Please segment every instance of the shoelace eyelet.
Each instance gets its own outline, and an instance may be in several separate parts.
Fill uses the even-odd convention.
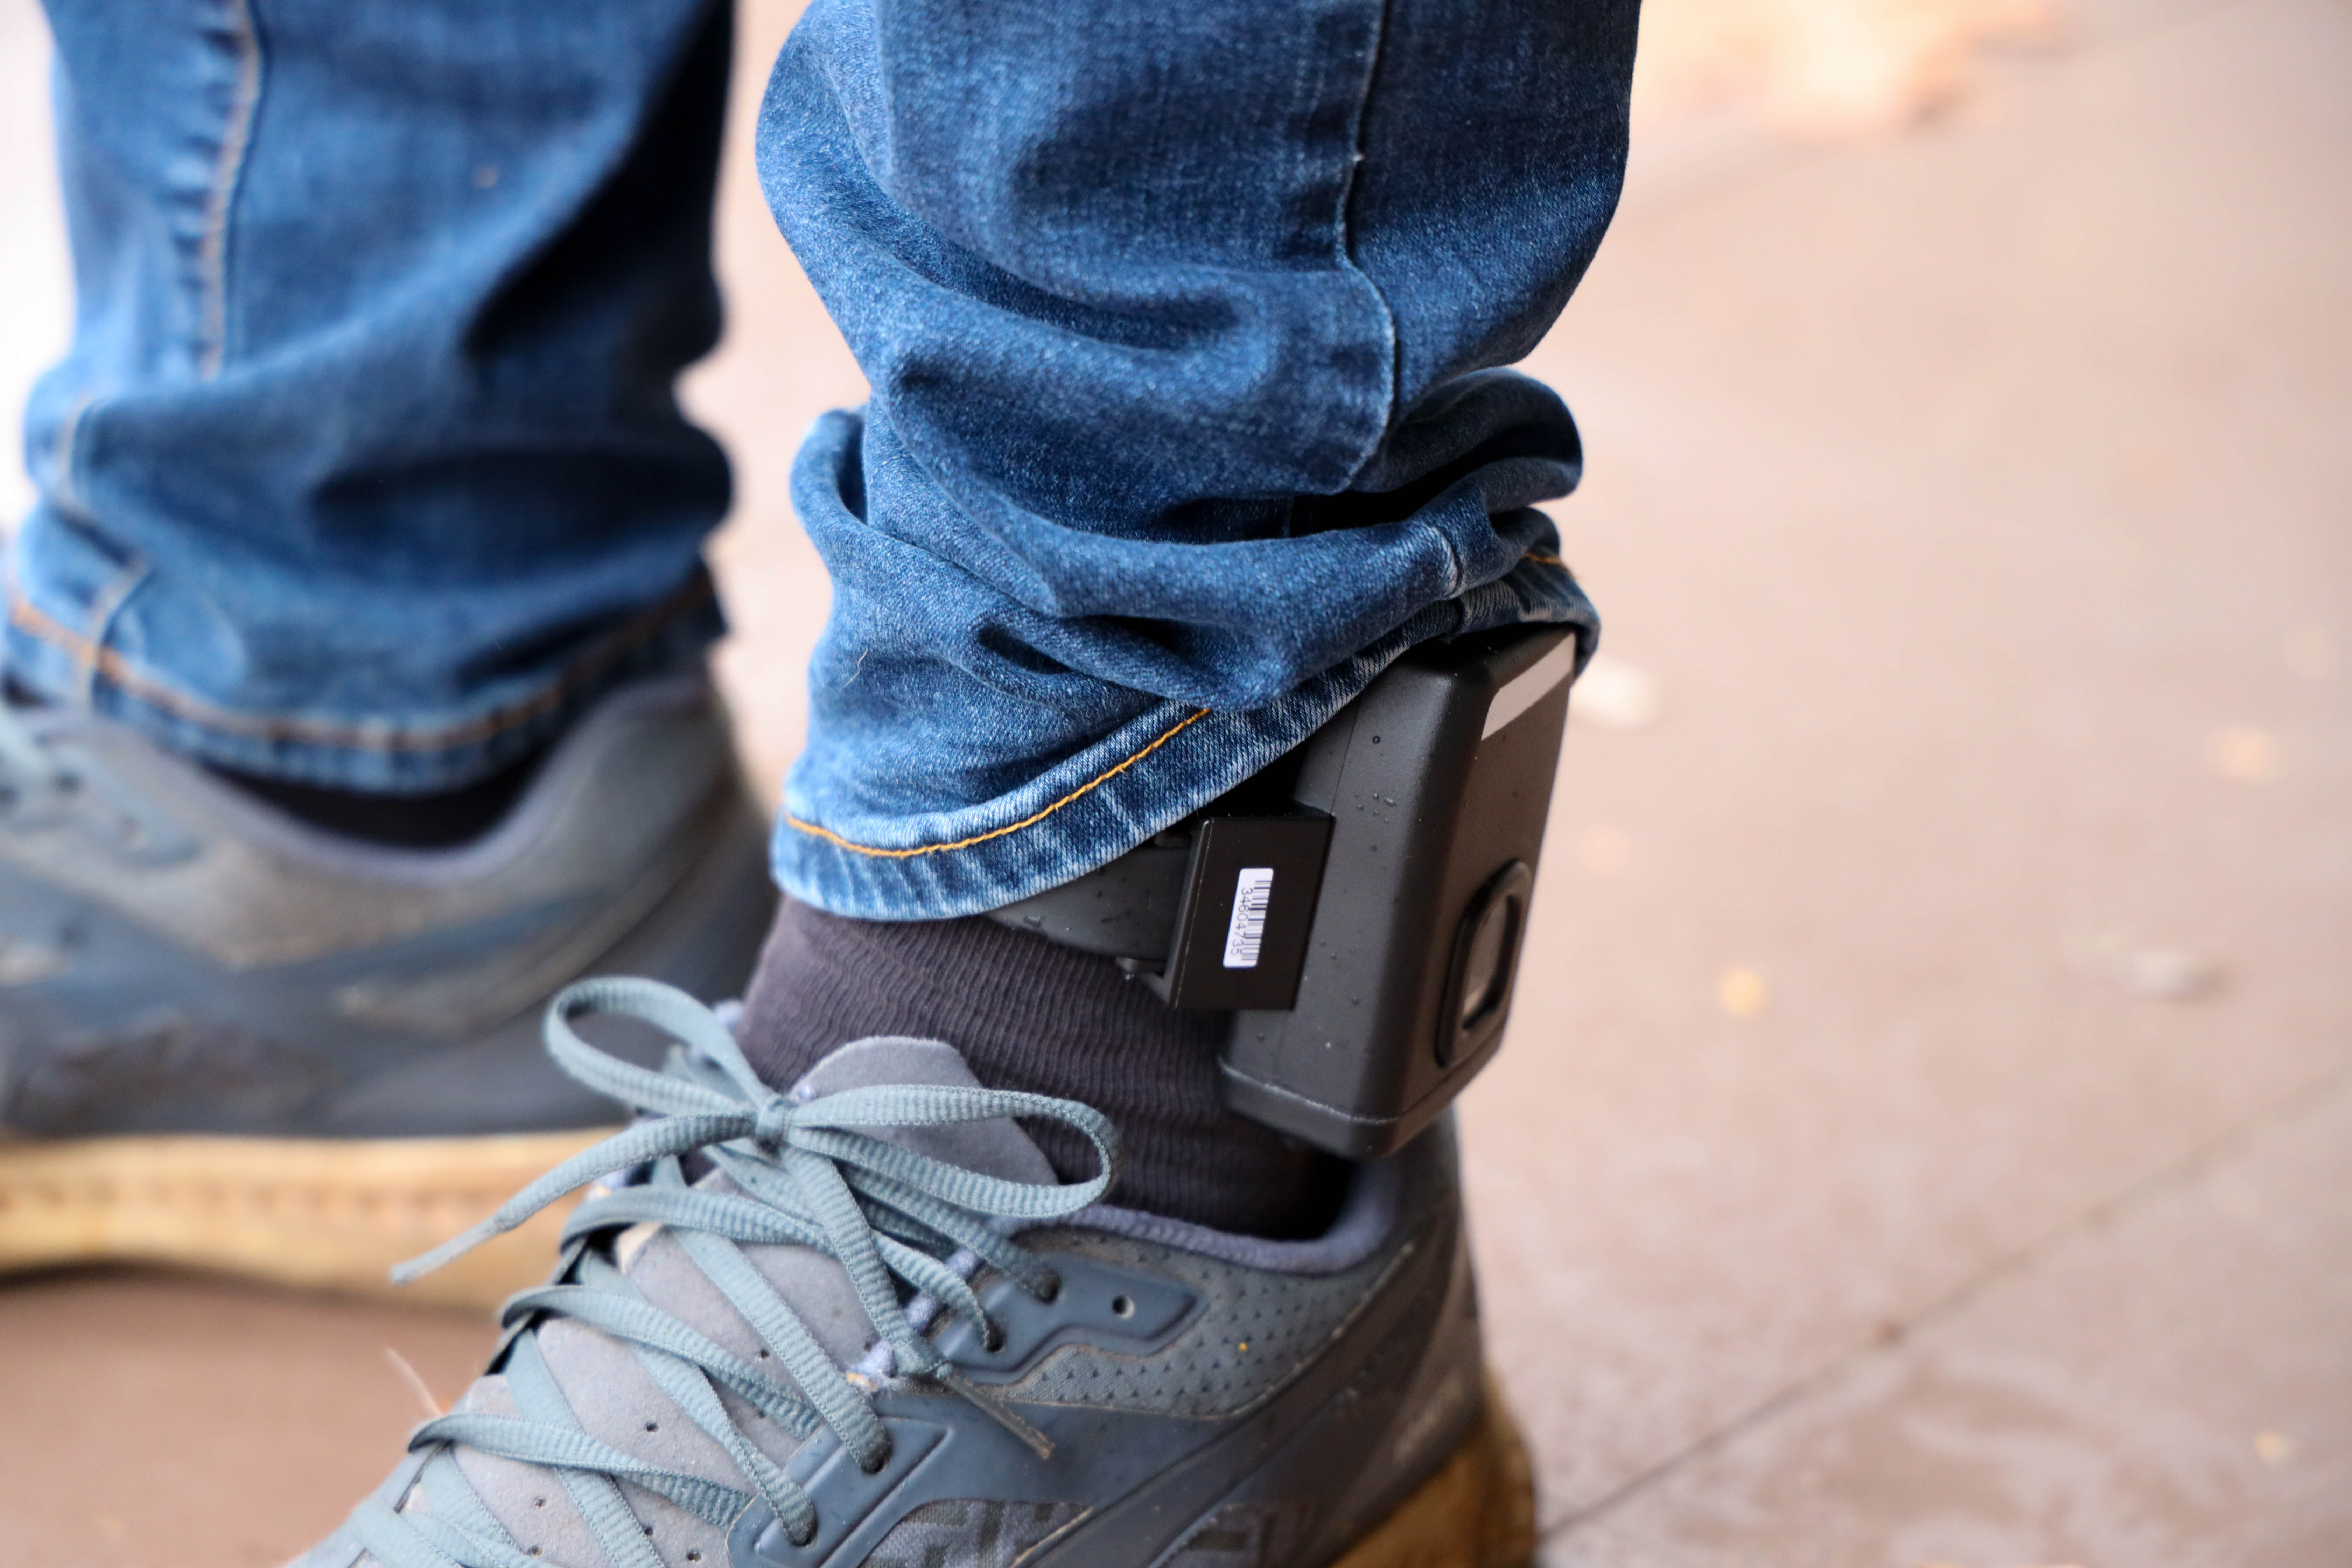
[[[725,1237],[732,1225],[710,1220],[711,1194],[689,1192],[696,1173],[691,1164],[760,1173],[743,1197],[723,1200],[730,1209],[766,1195],[762,1184],[781,1178],[787,1188],[772,1204],[793,1221],[777,1221],[787,1239],[803,1232],[803,1203],[838,1205],[840,1185],[846,1184],[857,1210],[827,1216],[832,1246],[822,1233],[813,1245],[839,1258],[845,1270],[857,1259],[870,1270],[877,1265],[905,1285],[919,1285],[922,1269],[897,1267],[884,1238],[899,1228],[889,1216],[898,1211],[919,1222],[924,1215],[893,1199],[902,1186],[994,1226],[1000,1221],[1001,1183],[941,1160],[910,1153],[874,1171],[896,1185],[866,1183],[855,1146],[845,1156],[833,1152],[849,1134],[827,1128],[788,1160],[766,1159],[742,1138],[743,1110],[765,1139],[792,1149],[796,1110],[761,1082],[718,1020],[684,994],[648,981],[582,982],[558,997],[548,1022],[548,1048],[572,1075],[595,1086],[610,1076],[648,1097],[631,1128],[559,1167],[558,1178],[542,1178],[470,1230],[402,1268],[404,1277],[435,1268],[542,1210],[560,1194],[606,1179],[587,1203],[630,1207],[634,1224],[650,1219]],[[544,1288],[548,1310],[595,1321],[611,1317],[616,1332],[667,1350],[681,1324],[628,1290],[625,1266],[592,1248],[584,1232],[574,1242],[557,1282]],[[574,1016],[635,1017],[701,1050],[732,1084],[708,1085],[709,1071],[674,1064],[662,1076],[688,1079],[688,1087],[642,1083],[627,1068],[581,1040],[568,1026]],[[1116,1155],[1108,1120],[1082,1104],[998,1091],[1006,1114],[1034,1114],[1068,1123],[1095,1142],[1107,1170],[1088,1183],[1057,1184],[1050,1190],[1052,1213],[1073,1213],[1101,1194]],[[963,1377],[937,1350],[919,1340],[896,1348],[912,1356],[882,1358],[882,1365],[918,1381],[934,1380],[968,1398],[1041,1454],[1050,1451],[1041,1436]],[[917,1085],[871,1087],[891,1125],[924,1126],[970,1121],[974,1108],[969,1095]],[[827,1423],[826,1404],[767,1385],[764,1366],[753,1392],[780,1400],[778,1412],[754,1406],[756,1419],[790,1423],[795,1432],[809,1433]],[[801,1552],[810,1549],[824,1530],[804,1491],[789,1486],[772,1503],[796,1518],[790,1524],[770,1515],[783,1540]],[[878,1440],[871,1456],[851,1456],[874,1489],[892,1472],[896,1449],[888,1434],[859,1421]],[[1058,1300],[1062,1279],[1022,1255],[1006,1265],[1012,1278],[1035,1282],[1031,1294],[1047,1302]],[[522,1440],[470,1428],[441,1434],[446,1443],[502,1454]],[[869,1373],[862,1366],[841,1370],[842,1395],[872,1398],[895,1372]],[[736,1376],[740,1361],[691,1346],[671,1352],[708,1371]],[[660,1126],[667,1117],[717,1116],[730,1136],[715,1144],[701,1121],[688,1123],[691,1137]],[[1010,1332],[979,1310],[974,1323],[992,1352],[1008,1349]],[[622,1194],[626,1184],[610,1178],[634,1158],[653,1193]],[[867,1309],[876,1329],[913,1327],[884,1300]],[[836,1180],[813,1187],[799,1166],[832,1161]],[[536,1329],[519,1343],[517,1368],[538,1368]],[[569,1434],[579,1429],[551,1415],[523,1422]],[[972,1268],[932,1251],[931,1258],[969,1279]],[[1034,1209],[1034,1184],[1009,1184]],[[757,1361],[770,1363],[779,1353],[762,1343],[753,1349]],[[743,1436],[738,1416],[721,1409],[723,1423]],[[640,1417],[647,1432],[660,1431],[660,1423]],[[970,1293],[950,1290],[954,1300],[970,1304]],[[721,1293],[730,1293],[727,1279],[712,1276]],[[628,1300],[629,1310],[609,1300],[615,1294]]]

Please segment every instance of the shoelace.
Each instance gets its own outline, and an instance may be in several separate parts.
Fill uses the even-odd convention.
[[[1118,1145],[1108,1119],[1081,1103],[1015,1091],[915,1085],[856,1088],[799,1102],[762,1084],[718,1016],[684,993],[652,981],[605,978],[572,985],[550,1006],[547,1048],[571,1077],[653,1115],[559,1165],[467,1233],[394,1271],[400,1281],[436,1268],[598,1178],[650,1167],[641,1180],[590,1195],[565,1225],[562,1281],[518,1293],[501,1311],[513,1334],[502,1369],[520,1416],[459,1411],[425,1422],[411,1435],[411,1451],[431,1450],[418,1475],[429,1511],[414,1515],[371,1498],[350,1519],[355,1536],[388,1568],[542,1568],[474,1492],[453,1457],[458,1446],[554,1470],[614,1568],[663,1568],[618,1484],[624,1479],[724,1530],[754,1500],[766,1503],[795,1545],[813,1539],[819,1520],[807,1493],[746,1436],[719,1395],[722,1388],[803,1441],[826,1427],[869,1474],[888,1461],[890,1436],[870,1404],[872,1379],[851,1380],[741,1248],[793,1243],[823,1251],[841,1265],[887,1353],[887,1375],[930,1381],[959,1393],[1037,1446],[1045,1439],[940,1356],[899,1297],[898,1280],[937,1310],[970,1321],[986,1343],[1002,1342],[967,1279],[983,1262],[1045,1300],[1059,1289],[1052,1269],[1008,1238],[1001,1224],[1065,1216],[1098,1199],[1115,1173]],[[655,1465],[592,1436],[579,1426],[538,1344],[536,1321],[567,1316],[620,1340],[678,1410],[729,1454],[745,1483],[740,1488]],[[862,1129],[937,1126],[1011,1117],[1057,1120],[1094,1143],[1101,1173],[1084,1183],[1034,1184],[987,1176],[887,1142]],[[736,1355],[646,1299],[591,1238],[640,1223],[664,1226],[765,1344],[757,1362]],[[658,1074],[616,1059],[581,1039],[573,1021],[598,1014],[637,1019],[679,1041]],[[698,1152],[734,1184],[733,1193],[688,1184],[681,1158]]]

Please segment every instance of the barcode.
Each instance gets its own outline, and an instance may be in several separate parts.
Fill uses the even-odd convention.
[[[1275,874],[1273,868],[1245,868],[1240,870],[1223,957],[1223,966],[1231,969],[1255,968],[1259,962]]]

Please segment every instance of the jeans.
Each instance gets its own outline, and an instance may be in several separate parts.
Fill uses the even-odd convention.
[[[1507,370],[1555,319],[1606,228],[1622,177],[1633,0],[814,1],[777,63],[760,112],[756,153],[768,202],[872,383],[870,405],[820,420],[795,466],[794,503],[833,575],[834,607],[812,667],[809,743],[788,778],[772,858],[793,895],[846,916],[929,919],[992,909],[1091,869],[1237,784],[1305,737],[1412,642],[1525,620],[1598,626],[1537,503],[1567,494],[1581,461],[1574,423],[1551,392]],[[169,13],[149,0],[55,5],[60,142],[79,294],[73,348],[31,400],[26,450],[42,500],[14,546],[7,658],[14,679],[53,700],[85,700],[209,761],[321,784],[408,792],[455,786],[540,743],[613,682],[694,664],[720,626],[698,548],[728,504],[724,458],[677,411],[671,382],[718,332],[707,236],[729,31],[725,11],[677,0],[542,7],[507,0],[220,0]]]

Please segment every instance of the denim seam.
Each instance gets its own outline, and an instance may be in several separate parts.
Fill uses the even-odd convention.
[[[80,700],[87,705],[94,703],[100,660],[115,622],[132,595],[151,574],[151,567],[143,558],[132,553],[119,571],[90,599],[86,616],[86,629],[80,646],[71,649],[76,673],[76,685]]]
[[[1212,711],[1203,708],[1190,714],[1128,757],[1020,821],[958,840],[902,848],[879,847],[857,844],[826,828],[783,812],[782,820],[793,828],[852,852],[871,858],[900,859],[960,849],[1008,836],[1034,826],[1089,794],[1144,759]]]
[[[98,401],[98,394],[85,389],[74,397],[50,445],[50,462],[55,472],[48,494],[49,502],[62,515],[86,524],[92,521],[78,484],[78,457],[85,416]]]
[[[583,654],[531,697],[480,716],[414,735],[388,738],[372,727],[283,717],[269,718],[225,710],[179,690],[142,669],[121,652],[61,624],[33,605],[14,582],[9,583],[8,622],[13,627],[64,651],[81,668],[85,664],[104,679],[121,692],[184,721],[222,733],[272,742],[292,742],[356,752],[397,754],[426,753],[478,742],[538,719],[648,641],[676,619],[697,609],[715,595],[708,573],[698,573],[680,590],[615,628],[604,641]],[[120,601],[109,608],[109,631]],[[131,586],[144,580],[143,565]]]
[[[1339,259],[1358,278],[1379,309],[1387,356],[1387,376],[1381,423],[1349,477],[1347,488],[1351,489],[1378,457],[1397,415],[1401,388],[1401,344],[1394,309],[1382,289],[1357,262],[1354,245],[1354,205],[1359,173],[1366,158],[1365,139],[1370,100],[1385,44],[1388,23],[1388,0],[1375,0],[1372,37],[1351,126],[1349,162],[1343,180],[1336,216]]]
[[[228,0],[236,60],[236,81],[226,120],[223,127],[214,178],[206,200],[205,225],[198,252],[201,294],[198,332],[197,374],[207,381],[218,375],[225,361],[227,335],[228,231],[233,203],[244,171],[262,89],[262,59],[260,39],[251,0]]]
[[[1423,523],[1423,527],[1434,536],[1445,557],[1447,573],[1445,587],[1442,597],[1448,600],[1455,599],[1465,591],[1470,574],[1458,544],[1447,531],[1433,525]]]

